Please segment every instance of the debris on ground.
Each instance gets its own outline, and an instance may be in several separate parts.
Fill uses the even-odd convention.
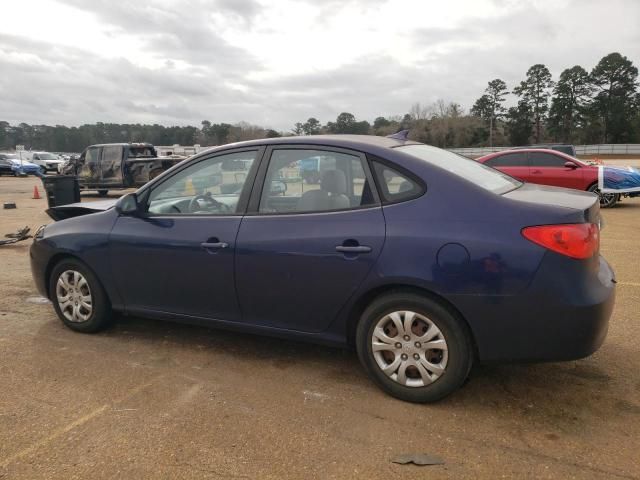
[[[27,239],[32,237],[30,234],[29,236],[30,228],[26,226],[16,232],[17,233],[6,234],[5,236],[9,240],[0,240],[0,246],[19,242]]]
[[[405,464],[413,463],[413,464],[421,466],[432,465],[442,465],[446,462],[438,457],[431,455],[423,453],[407,453],[405,454],[401,454],[395,457],[391,461],[392,463]]]
[[[28,297],[24,300],[28,303],[39,304],[49,304],[50,300],[44,297],[40,296],[33,296],[32,297]]]
[[[16,209],[17,207],[15,203],[16,202],[6,202],[8,203],[4,203],[3,207],[5,208],[3,209]]]

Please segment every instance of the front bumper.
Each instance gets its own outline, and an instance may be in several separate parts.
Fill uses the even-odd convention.
[[[463,296],[451,300],[469,322],[477,344],[480,361],[559,361],[579,359],[591,355],[602,345],[607,334],[609,320],[615,303],[615,274],[603,256],[593,260],[595,265],[585,265],[557,254],[547,253],[549,258],[542,262],[535,279],[525,294],[510,296]],[[591,269],[591,273],[584,272]]]
[[[30,248],[30,264],[32,276],[37,290],[41,296],[48,298],[48,287],[46,284],[46,270],[50,256],[38,241],[34,241]]]

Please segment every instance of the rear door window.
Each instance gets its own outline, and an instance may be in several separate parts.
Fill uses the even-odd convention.
[[[263,187],[259,209],[259,213],[269,214],[322,212],[360,208],[374,204],[374,198],[362,164],[363,160],[360,155],[327,150],[277,148],[272,152]]]
[[[527,161],[527,152],[518,152],[516,153],[511,153],[502,155],[492,158],[484,163],[487,165],[495,168],[500,167],[524,167],[528,166]]]

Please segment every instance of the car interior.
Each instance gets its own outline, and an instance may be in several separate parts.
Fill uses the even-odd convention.
[[[336,152],[293,149],[280,149],[272,153],[264,184],[270,188],[263,188],[259,210],[260,213],[295,213],[328,211],[350,209],[374,203],[373,194],[364,173],[360,157]],[[223,156],[204,161],[175,175],[161,184],[151,192],[148,204],[148,213],[161,215],[182,214],[232,214],[236,212],[239,197],[244,187],[248,171],[253,161],[254,151]]]

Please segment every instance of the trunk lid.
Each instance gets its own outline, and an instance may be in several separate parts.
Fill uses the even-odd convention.
[[[506,198],[517,201],[525,202],[542,206],[557,207],[564,209],[574,210],[577,215],[570,215],[574,223],[594,223],[600,226],[601,222],[599,199],[597,195],[593,193],[571,189],[524,183],[522,186],[503,195]]]

